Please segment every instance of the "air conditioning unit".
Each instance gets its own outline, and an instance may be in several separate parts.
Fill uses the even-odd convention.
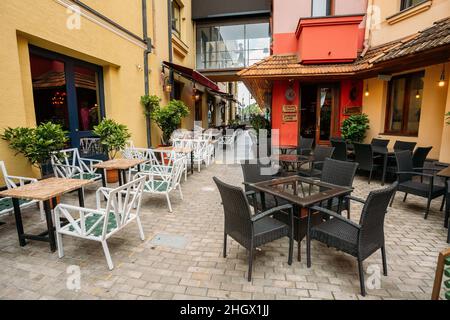
[[[386,81],[390,81],[392,79],[392,75],[379,74],[378,77],[379,80]]]

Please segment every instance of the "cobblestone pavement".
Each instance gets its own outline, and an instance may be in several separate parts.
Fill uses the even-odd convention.
[[[184,201],[175,193],[171,196],[174,213],[168,213],[164,197],[144,195],[142,218],[146,241],[139,240],[137,225],[132,224],[109,240],[109,246],[115,268],[112,272],[108,270],[100,243],[68,237],[64,238],[65,258],[59,259],[56,253],[51,253],[47,244],[32,241],[24,248],[19,247],[13,216],[2,217],[7,224],[0,227],[0,298],[7,299],[364,299],[360,296],[356,259],[314,241],[312,247],[312,268],[306,268],[306,250],[302,250],[302,261],[287,265],[288,242],[286,238],[264,246],[256,253],[252,283],[246,281],[247,261],[246,250],[230,239],[227,259],[222,258],[223,216],[219,195],[211,177],[217,176],[232,184],[242,185],[242,174],[239,166],[214,164],[188,177],[188,181],[182,183]],[[387,215],[385,226],[388,266],[388,277],[382,276],[380,289],[369,290],[365,299],[430,299],[438,252],[446,248],[446,231],[443,227],[443,213],[439,211],[440,200],[433,201],[432,209],[428,220],[423,220],[424,201],[411,195],[406,204],[401,202],[402,196],[398,195],[393,207]],[[37,233],[45,229],[45,223],[40,221],[38,210],[28,209],[23,211],[25,230],[30,233]],[[79,291],[67,290],[68,267],[74,265],[79,266],[81,271],[81,287]],[[381,187],[376,181],[368,186],[366,177],[357,177],[354,195],[365,198],[369,191]],[[152,243],[155,238],[161,236],[181,236],[185,241],[185,247]],[[364,263],[365,270],[371,265],[381,270],[381,255],[378,251]],[[94,205],[95,185],[86,191],[87,205]],[[63,197],[63,202],[77,204],[75,194]],[[354,204],[352,219],[357,221],[361,206]]]

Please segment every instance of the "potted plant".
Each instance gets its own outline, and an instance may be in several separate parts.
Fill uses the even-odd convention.
[[[68,132],[64,131],[60,124],[55,124],[51,122],[47,122],[39,125],[35,128],[20,127],[12,128],[8,127],[1,136],[1,138],[9,143],[10,148],[16,151],[16,154],[23,154],[33,166],[39,169],[42,178],[51,174],[51,169],[50,161],[52,153],[59,150],[64,149],[68,140],[67,136]]]
[[[351,143],[357,142],[358,143],[362,142],[366,136],[366,130],[370,129],[368,116],[365,114],[359,114],[355,115],[352,115],[346,119],[344,121],[341,129],[342,135],[344,139]]]
[[[270,123],[263,114],[254,114],[250,116],[250,124],[253,128],[255,132],[256,136],[256,151],[258,158],[260,152],[259,148],[260,142],[260,131],[263,130],[267,130],[267,135],[266,139],[267,143],[267,151],[270,153],[267,155],[270,155],[271,146],[270,131]]]
[[[94,127],[93,133],[98,136],[103,147],[108,156],[109,159],[114,159],[119,151],[124,149],[128,140],[131,136],[126,126],[118,123],[111,119],[103,119],[98,125]],[[108,182],[113,183],[118,181],[118,170],[107,170],[107,178]]]
[[[158,96],[154,95],[143,95],[145,96],[141,96],[141,105],[143,106],[144,110],[144,114],[146,119],[147,135],[147,143],[150,148],[151,144],[151,126],[150,121],[153,110],[159,108],[161,100]]]
[[[189,110],[187,106],[181,101],[177,100],[171,100],[167,106],[161,107],[158,104],[151,114],[152,118],[157,124],[162,131],[163,137],[162,135],[163,144],[168,146],[172,133],[180,126],[182,118],[183,118],[189,115]]]

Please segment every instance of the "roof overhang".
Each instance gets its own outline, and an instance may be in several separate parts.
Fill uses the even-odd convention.
[[[217,84],[207,77],[198,72],[194,70],[180,65],[165,61],[163,61],[163,66],[167,67],[167,68],[171,69],[182,76],[186,78],[202,85],[212,90],[217,92],[221,92],[220,89]]]

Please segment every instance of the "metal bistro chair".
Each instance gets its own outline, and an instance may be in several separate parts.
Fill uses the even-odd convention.
[[[289,237],[289,245],[288,264],[292,265],[293,247],[293,206],[289,204],[279,206],[252,216],[251,210],[246,196],[244,192],[241,188],[229,185],[214,177],[213,179],[219,190],[222,200],[225,220],[223,256],[226,259],[227,251],[227,237],[228,235],[249,251],[249,258],[248,281],[252,280],[252,269],[254,252],[256,248],[268,243],[284,237]],[[276,213],[285,214],[289,216],[289,225],[270,217]]]
[[[306,169],[300,168],[297,173],[302,176],[311,177],[320,177],[322,173],[323,164],[326,158],[332,158],[335,149],[334,147],[322,146],[319,145],[315,147],[313,154],[314,160],[310,162],[310,168]]]
[[[59,258],[64,257],[63,241],[62,236],[65,235],[101,242],[107,262],[108,267],[111,271],[114,267],[107,244],[107,240],[135,220],[138,227],[140,237],[142,241],[145,239],[143,230],[139,216],[141,206],[142,192],[144,185],[145,178],[142,177],[115,189],[105,188],[99,188],[96,193],[97,207],[96,209],[85,208],[64,204],[59,205],[54,209]],[[69,223],[66,225],[62,225],[61,218],[67,219]],[[101,206],[102,201],[106,196],[107,202],[105,207]]]
[[[81,158],[79,152],[78,148],[73,148],[57,151],[52,153],[51,159],[51,163],[56,177],[66,178],[71,179],[76,179],[95,180],[93,181],[101,180],[102,175],[99,173],[97,173],[97,169],[93,168],[94,163],[95,164],[103,162],[100,160],[85,158]]]
[[[384,224],[385,216],[389,202],[397,186],[397,181],[394,184],[387,188],[370,192],[366,201],[353,197],[349,197],[349,199],[364,203],[360,219],[359,224],[347,219],[336,213],[321,207],[315,206],[310,210],[320,212],[330,217],[330,219],[318,225],[311,227],[310,220],[311,215],[309,215],[308,224],[309,236],[307,242],[307,251],[308,261],[307,266],[311,267],[311,240],[313,239],[351,255],[357,258],[359,271],[361,294],[365,297],[366,293],[364,279],[363,261],[369,257],[379,249],[381,249],[384,275],[387,276],[387,265],[385,247]]]
[[[368,144],[354,143],[355,156],[355,160],[359,165],[358,170],[369,171],[369,176],[368,183],[370,184],[374,170],[380,169],[381,165],[375,163],[374,159],[381,159],[381,156],[375,156],[372,149],[372,145]]]
[[[421,172],[416,171],[424,168],[414,168],[411,153],[411,151],[406,150],[404,151],[396,152],[395,155],[397,163],[397,174],[398,186],[396,191],[404,192],[405,194],[403,201],[405,202],[408,194],[412,194],[427,199],[427,206],[424,218],[427,219],[431,203],[432,200],[441,196],[444,196],[445,192],[445,187],[436,185],[434,183],[434,175],[421,173]],[[413,179],[416,177],[429,177],[429,183],[425,183]],[[395,193],[390,204],[392,206],[395,197]],[[430,167],[425,170],[432,170]]]
[[[335,148],[334,152],[333,153],[333,159],[343,161],[348,161],[347,146],[346,140],[333,138],[329,141],[331,142],[331,146]]]
[[[326,159],[324,163],[321,177],[320,181],[340,186],[353,187],[353,183],[356,172],[358,167],[358,163],[354,162],[350,162],[342,161],[331,159]],[[327,207],[336,212],[340,214],[339,209],[339,199],[335,198],[331,200],[331,204],[326,202],[322,204],[322,207]],[[348,198],[344,198],[342,205],[340,209],[342,210],[346,210],[348,219],[350,219],[350,202]]]

